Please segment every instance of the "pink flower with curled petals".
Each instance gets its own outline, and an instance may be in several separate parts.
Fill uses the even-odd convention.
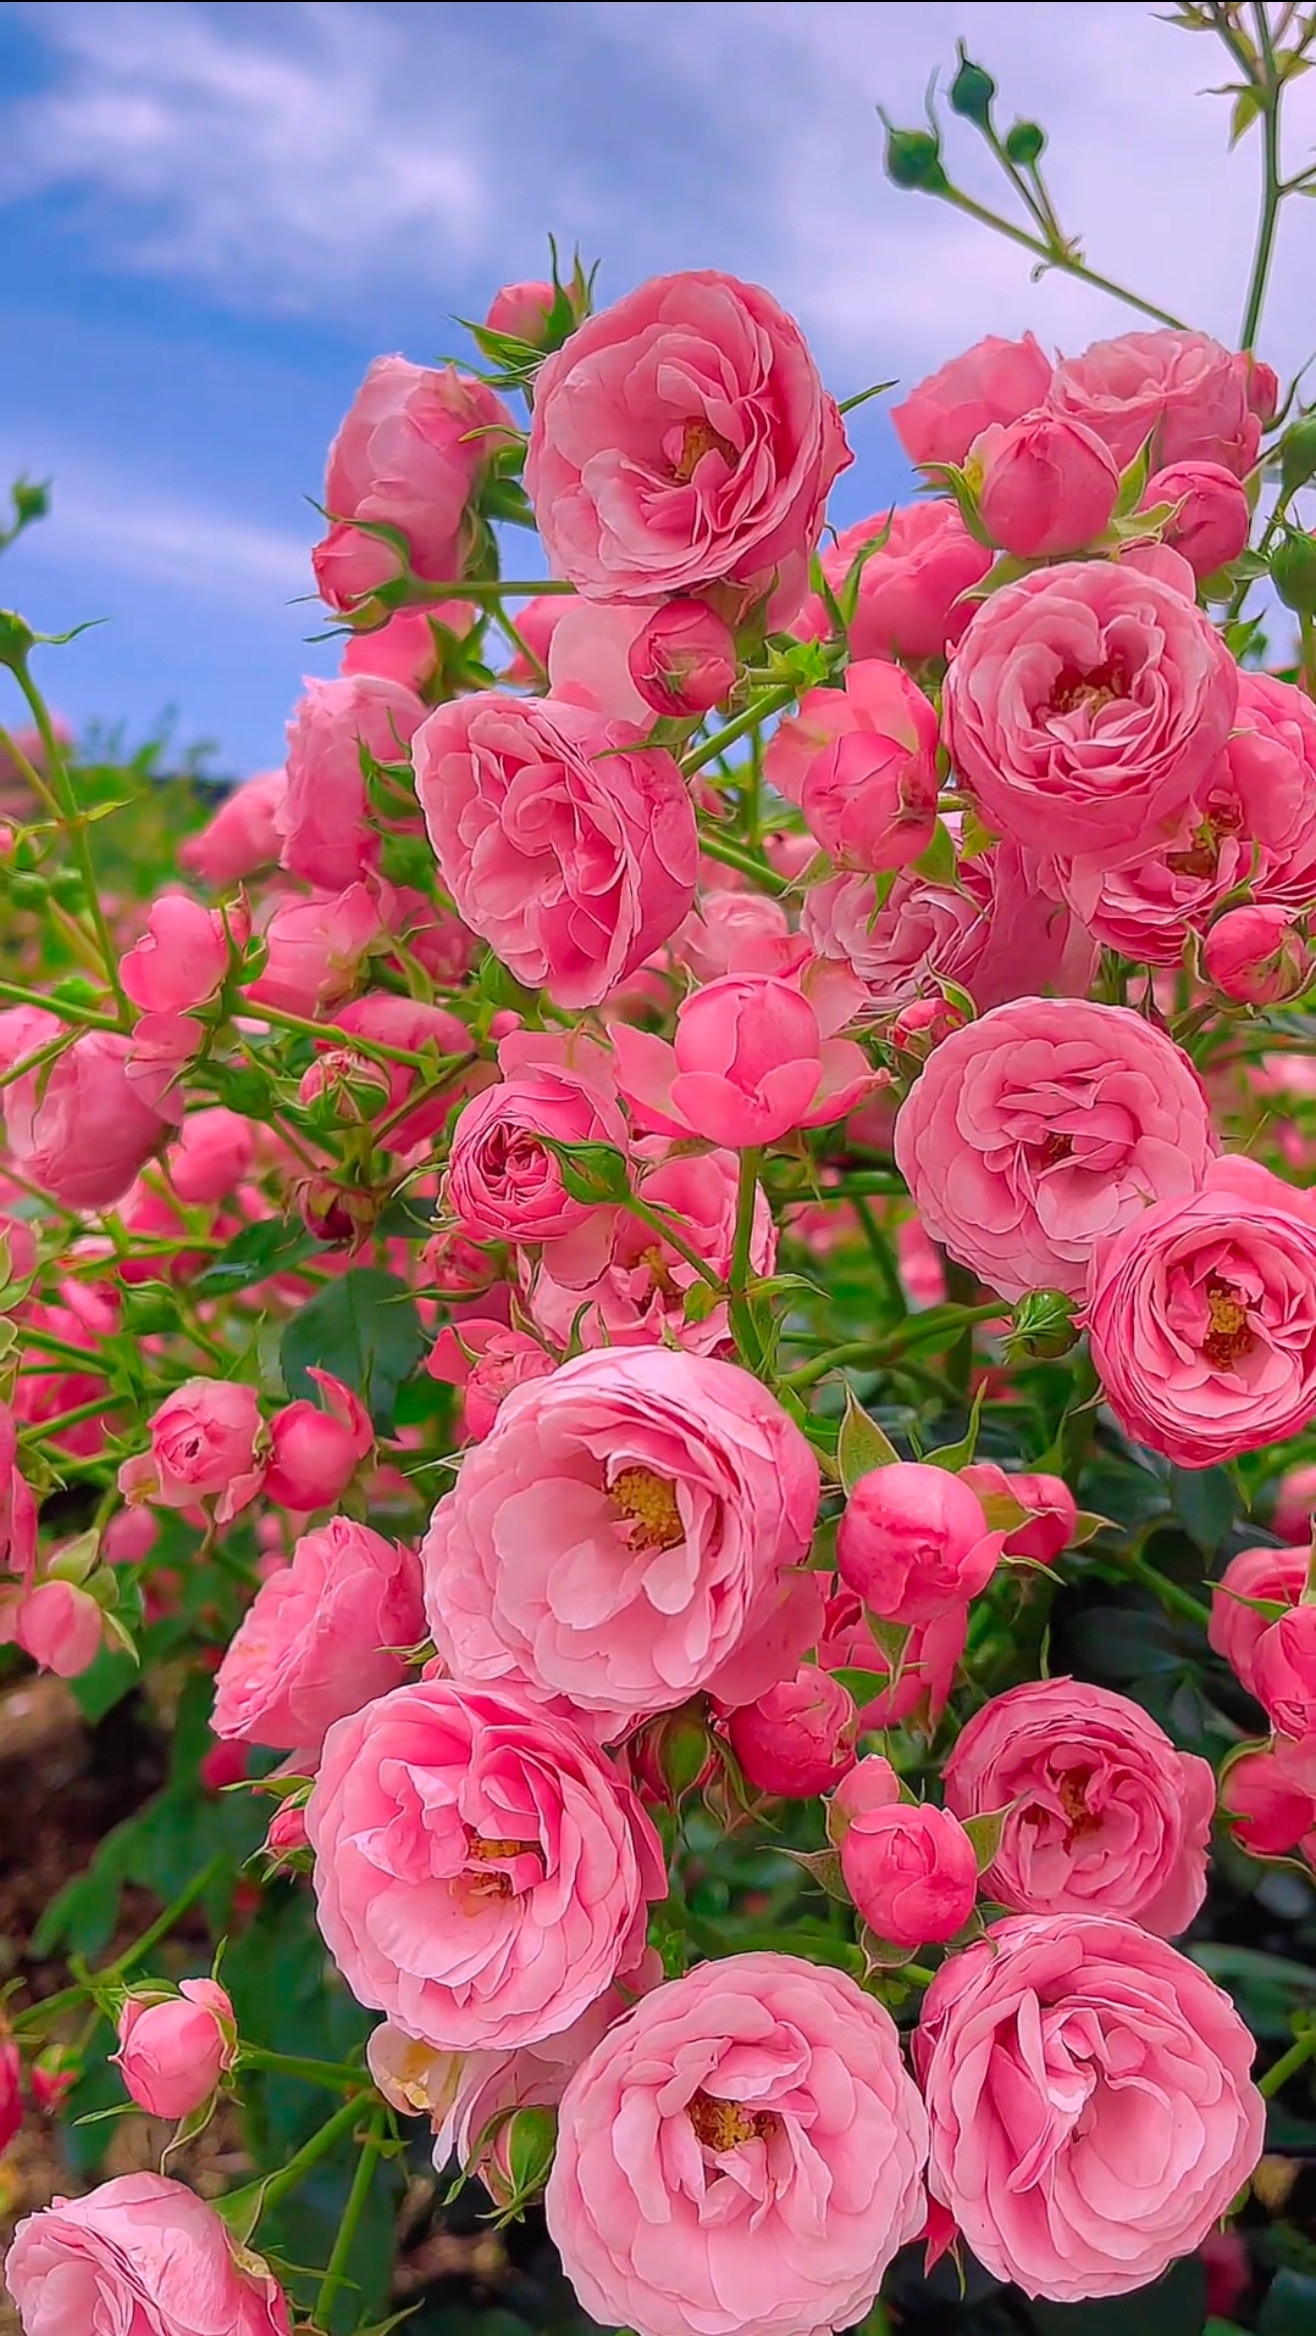
[[[1076,356],[1062,359],[1055,370],[1047,401],[1055,412],[1080,422],[1100,436],[1123,469],[1150,440],[1152,469],[1187,461],[1219,463],[1241,479],[1256,460],[1262,422],[1273,411],[1268,372],[1246,353],[1234,353],[1204,333],[1178,327],[1153,331],[1135,331],[1095,343]]]
[[[263,1582],[226,1651],[218,1672],[212,1725],[215,1735],[283,1750],[316,1749],[334,1723],[399,1685],[406,1676],[406,1651],[421,1643],[425,1630],[419,1566],[415,1553],[345,1516],[337,1516],[297,1540],[290,1565],[282,1565]]]
[[[236,2241],[215,2209],[182,2184],[151,2172],[113,2178],[80,2198],[62,2198],[19,2222],[5,2264],[5,2276],[26,2336],[88,2336],[89,2330],[112,2329],[152,2336],[289,2336],[288,2303],[264,2260]]]
[[[803,966],[796,981],[749,973],[725,977],[689,994],[678,1010],[672,1044],[626,1024],[610,1025],[620,1090],[641,1125],[670,1137],[698,1135],[734,1150],[773,1142],[794,1128],[822,1125],[844,1116],[881,1082],[856,1042],[831,1035],[855,1010],[854,986],[831,978],[840,968]]]
[[[975,439],[992,424],[1010,424],[1044,402],[1055,370],[1034,336],[1027,332],[1016,342],[990,334],[916,384],[904,400],[890,409],[893,426],[909,460],[916,465],[961,464]]]
[[[768,745],[763,766],[768,782],[801,806],[810,829],[838,867],[877,872],[906,865],[927,849],[934,835],[938,799],[936,715],[928,699],[900,669],[883,660],[869,659],[850,664],[841,690],[815,688],[803,696],[797,714],[782,720]]]

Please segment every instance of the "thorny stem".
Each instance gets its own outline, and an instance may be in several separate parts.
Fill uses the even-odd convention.
[[[798,693],[795,683],[784,683],[767,690],[715,734],[698,743],[680,758],[680,768],[685,775],[691,775],[719,756],[727,747],[752,731],[767,717],[795,701]]]
[[[1299,2038],[1258,2081],[1257,2089],[1266,2100],[1272,2098],[1300,2068],[1316,2056],[1316,2021],[1313,2021]]]
[[[384,2112],[382,2107],[375,2110],[363,2140],[351,2187],[320,2288],[316,2308],[316,2319],[321,2328],[328,2329],[331,2310],[344,2283],[347,2263],[374,2176],[378,2156],[384,2141]]]
[[[761,1159],[760,1150],[752,1147],[741,1153],[735,1225],[731,1263],[727,1287],[731,1324],[744,1359],[751,1369],[760,1369],[763,1362],[762,1350],[747,1293],[750,1270],[750,1256]]]

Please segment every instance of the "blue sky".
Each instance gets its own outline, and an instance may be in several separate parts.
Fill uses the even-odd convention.
[[[0,473],[54,477],[55,517],[4,558],[0,595],[52,632],[91,616],[109,620],[45,662],[50,695],[71,720],[122,721],[136,739],[173,705],[181,740],[214,739],[219,769],[238,772],[275,762],[301,673],[332,668],[311,608],[300,606],[326,445],[371,355],[396,348],[421,361],[460,351],[453,313],[481,314],[498,282],[542,272],[546,231],[600,259],[602,299],[659,270],[711,263],[765,282],[799,315],[839,396],[890,374],[912,379],[984,331],[1033,327],[1045,341],[1072,348],[1127,321],[1109,300],[1058,278],[1031,285],[1026,257],[937,205],[885,185],[875,103],[915,121],[930,71],[952,65],[957,34],[996,71],[1007,108],[1038,115],[1051,133],[1062,217],[1085,237],[1092,262],[1231,338],[1247,263],[1255,153],[1225,159],[1223,107],[1193,92],[1223,78],[1213,43],[1178,32],[1128,0],[990,0],[960,7],[907,0],[572,0],[467,6],[440,0],[245,0],[242,6],[52,0],[0,7]],[[1293,204],[1268,355],[1292,367],[1309,355],[1310,301],[1294,295],[1316,279],[1316,204]],[[904,472],[884,413],[872,405],[851,422],[858,461],[837,494],[842,521],[900,491]],[[1313,76],[1295,89],[1294,154],[1316,137]],[[967,134],[957,147],[962,184],[993,192]]]

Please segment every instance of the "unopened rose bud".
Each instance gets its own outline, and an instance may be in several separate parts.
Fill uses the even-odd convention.
[[[1316,477],[1316,410],[1301,415],[1285,432],[1280,444],[1281,484],[1286,498]]]
[[[715,1771],[718,1755],[703,1711],[696,1703],[646,1722],[626,1744],[626,1766],[638,1792],[651,1805],[678,1808],[692,1792],[709,1782]]]
[[[854,1763],[858,1726],[857,1707],[845,1686],[828,1672],[812,1664],[802,1664],[793,1678],[779,1682],[755,1703],[733,1711],[726,1727],[731,1747],[749,1784],[757,1791],[779,1797],[808,1799],[831,1789]]]
[[[299,1213],[308,1232],[317,1240],[329,1247],[347,1246],[363,1239],[376,1221],[378,1208],[374,1195],[358,1187],[344,1185],[327,1178],[311,1178],[302,1183],[297,1192]]]
[[[1316,537],[1293,530],[1287,533],[1271,557],[1271,574],[1277,593],[1286,606],[1298,613],[1309,616],[1316,614]]]
[[[736,682],[737,664],[735,642],[731,629],[717,613],[701,601],[685,598],[669,602],[650,617],[629,648],[628,665],[631,679],[645,703],[659,716],[691,718],[704,714],[727,697]]]
[[[1109,523],[1119,495],[1120,481],[1116,463],[1101,439],[1085,425],[1039,411],[1008,425],[992,424],[971,446],[966,468],[976,490],[979,519],[992,543],[1019,559],[1044,558],[1079,551],[1100,536]]]
[[[878,1618],[904,1624],[926,1623],[977,1595],[991,1578],[1002,1550],[1003,1534],[991,1532],[979,1500],[960,1477],[928,1463],[896,1462],[863,1475],[855,1484],[837,1532],[837,1565],[842,1580]]]
[[[829,1841],[839,1848],[851,1826],[871,1811],[898,1803],[902,1797],[899,1778],[891,1763],[881,1755],[873,1754],[860,1760],[839,1783],[828,1804],[827,1825]]]
[[[1070,1351],[1076,1342],[1073,1301],[1063,1292],[1050,1290],[1028,1292],[1014,1307],[1011,1317],[1010,1349],[1040,1359],[1058,1357]]]
[[[1242,483],[1220,464],[1204,461],[1186,461],[1165,467],[1150,478],[1141,499],[1140,509],[1169,504],[1177,506],[1175,518],[1166,523],[1163,539],[1186,559],[1198,579],[1209,577],[1239,556],[1248,541],[1251,513]]]
[[[913,1000],[897,1014],[890,1030],[890,1043],[903,1055],[915,1062],[922,1062],[943,1039],[965,1024],[967,1017],[962,1009],[945,997],[937,996]]]
[[[954,112],[985,130],[990,124],[992,103],[997,93],[997,84],[986,69],[969,58],[961,41],[958,45],[958,67],[948,93],[950,106]]]
[[[1229,910],[1207,930],[1201,959],[1206,977],[1231,1003],[1270,1007],[1298,995],[1312,979],[1313,963],[1310,949],[1290,915],[1276,904],[1255,904]]]
[[[935,133],[923,130],[904,130],[886,123],[885,171],[891,182],[904,191],[922,191],[940,195],[948,191],[950,184],[941,162],[940,140]]]
[[[900,1802],[867,1810],[850,1824],[840,1845],[842,1876],[859,1913],[878,1938],[909,1949],[947,1940],[963,1927],[973,1910],[978,1888],[977,1858],[970,1835],[951,1813],[934,1805]]]
[[[555,299],[554,286],[548,281],[526,281],[501,287],[493,297],[485,321],[488,330],[523,342],[536,348],[542,345]]]
[[[112,2058],[133,2101],[149,2115],[175,2120],[188,2116],[211,2096],[236,2057],[237,2042],[232,2003],[224,1989],[211,1979],[184,1981],[176,1997],[127,1996],[118,2021],[119,2050]]]
[[[309,1066],[299,1084],[298,1099],[308,1110],[319,1106],[327,1118],[353,1124],[365,1124],[388,1108],[391,1089],[386,1067],[350,1049],[338,1048],[328,1051]]]
[[[31,2073],[31,2091],[34,2102],[43,2114],[56,2114],[81,2074],[81,2061],[76,2052],[68,2046],[53,2045],[44,2049],[33,2062]]]
[[[505,2211],[524,2204],[542,2192],[552,2166],[557,2136],[557,2115],[551,2107],[529,2106],[513,2110],[503,2121],[472,2171],[478,2174],[497,2206]]]

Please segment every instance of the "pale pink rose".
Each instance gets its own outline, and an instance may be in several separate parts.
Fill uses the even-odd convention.
[[[494,295],[485,318],[486,329],[521,341],[534,348],[542,345],[549,316],[557,296],[552,282],[537,280],[513,283],[500,288]]]
[[[592,599],[655,600],[721,584],[734,586],[745,606],[768,598],[772,623],[784,624],[801,604],[830,486],[851,459],[837,407],[824,389],[800,328],[763,289],[710,269],[654,278],[582,324],[538,372],[525,482],[552,569]]]
[[[1303,1198],[1252,1161],[1222,1157],[1210,1165],[1202,1189],[1188,1200],[1165,1199],[1138,1217],[1096,1255],[1087,1316],[1092,1356],[1111,1406],[1126,1433],[1185,1467],[1209,1466],[1298,1433],[1316,1412],[1316,1226],[1298,1210]]]
[[[412,886],[380,886],[380,907],[390,936],[441,987],[458,987],[471,969],[479,953],[478,942],[449,908]],[[492,1036],[500,1035],[500,1029],[491,1024]]]
[[[1312,953],[1293,913],[1273,903],[1251,903],[1227,911],[1207,928],[1202,953],[1202,970],[1206,979],[1230,1002],[1258,1007],[1273,1006],[1295,997],[1309,985],[1313,971]]]
[[[487,1440],[466,1455],[452,1490],[438,1503],[423,1547],[427,1608],[436,1646],[455,1674],[470,1680],[520,1680],[539,1698],[565,1696],[605,1732],[620,1734],[632,1719],[674,1707],[705,1686],[717,1692],[721,1669],[777,1615],[784,1578],[803,1561],[813,1532],[819,1484],[817,1461],[803,1436],[760,1382],[730,1364],[654,1346],[588,1352],[506,1398]]]
[[[216,1735],[285,1750],[318,1747],[331,1725],[400,1685],[406,1674],[405,1654],[426,1636],[419,1565],[414,1552],[341,1515],[299,1539],[290,1562],[266,1578],[226,1651],[218,1673],[212,1726]]]
[[[907,1950],[952,1939],[970,1919],[978,1891],[978,1865],[972,1841],[953,1813],[930,1804],[913,1804],[900,1800],[852,1813],[840,1845],[841,1873],[858,1913],[878,1939]]]
[[[1007,1473],[993,1462],[974,1462],[959,1472],[961,1482],[969,1486],[983,1504],[1003,1496],[1031,1513],[1026,1521],[1006,1529],[1003,1556],[1025,1558],[1039,1564],[1050,1564],[1071,1545],[1078,1522],[1078,1510],[1074,1497],[1063,1480],[1047,1473]]]
[[[1264,1628],[1251,1655],[1253,1689],[1279,1735],[1308,1750],[1316,1733],[1316,1605],[1299,1602]]]
[[[492,1076],[492,1069],[472,1063],[474,1041],[466,1025],[446,1009],[419,999],[373,990],[336,1010],[336,1026],[365,1040],[411,1052],[427,1052],[434,1066],[431,1072],[398,1062],[385,1062],[337,1045],[318,1055],[300,1082],[299,1097],[304,1103],[345,1080],[351,1093],[359,1087],[368,1107],[364,1116],[387,1116],[388,1126],[373,1138],[381,1149],[405,1154],[433,1138],[444,1125],[458,1100],[477,1080]],[[412,1109],[403,1108],[414,1093],[418,1098]],[[467,1065],[458,1079],[454,1073],[457,1064]]]
[[[702,601],[679,598],[654,611],[644,621],[627,655],[631,679],[650,714],[685,719],[701,716],[727,699],[735,685],[738,667],[735,636],[723,618]]]
[[[362,754],[385,766],[406,763],[410,743],[425,714],[422,700],[402,684],[371,673],[332,679],[309,678],[288,726],[287,784],[277,813],[283,866],[311,883],[327,888],[346,887],[378,865],[381,838],[378,821],[372,816]]]
[[[399,531],[413,574],[432,583],[460,577],[476,539],[474,502],[495,455],[515,440],[515,429],[506,405],[490,388],[450,367],[429,370],[395,355],[374,359],[330,449],[323,495],[329,530],[312,555],[318,589],[331,608],[347,612],[404,574],[404,559],[392,542],[347,523],[358,521]]]
[[[264,2261],[232,2236],[216,2210],[181,2183],[149,2172],[113,2178],[82,2198],[63,2198],[19,2222],[5,2264],[5,2277],[26,2336],[90,2336],[91,2331],[111,2328],[128,2336],[289,2336],[288,2303]]]
[[[132,1041],[117,1031],[84,1030],[63,1054],[11,1079],[3,1091],[4,1124],[12,1166],[26,1178],[48,1190],[66,1209],[96,1212],[113,1206],[128,1190],[139,1171],[165,1140],[169,1123],[138,1094],[127,1074]],[[0,1012],[0,1071],[9,1073],[67,1029],[57,1016],[40,1008],[20,1006]]]
[[[276,898],[264,928],[268,959],[259,976],[246,985],[246,997],[257,1008],[263,1003],[310,1018],[323,1014],[351,995],[362,979],[365,959],[379,941],[385,925],[380,903],[372,889],[361,883],[353,883],[340,893],[314,893],[308,898]]]
[[[698,903],[671,938],[671,955],[701,982],[712,982],[733,970],[746,948],[765,940],[775,945],[789,937],[789,923],[780,901],[764,893],[716,888],[702,890]]]
[[[1119,492],[1119,470],[1101,438],[1083,425],[1045,411],[1031,412],[1008,425],[993,424],[975,441],[966,460],[970,479],[976,488],[980,522],[994,545],[1018,559],[1044,559],[1078,552],[1100,537],[1110,522]]]
[[[696,1136],[733,1149],[770,1143],[796,1128],[823,1125],[845,1116],[878,1082],[857,1042],[833,1034],[853,1013],[862,995],[857,984],[832,979],[840,969],[805,965],[795,981],[751,973],[733,974],[690,993],[678,1009],[673,1043],[620,1022],[610,1026],[620,1090],[641,1126],[677,1138]]]
[[[95,1661],[105,1640],[103,1611],[88,1591],[56,1577],[17,1592],[0,1583],[0,1641],[11,1639],[43,1670],[62,1678],[76,1678]]]
[[[968,1602],[947,1606],[929,1622],[912,1624],[898,1656],[888,1653],[876,1642],[860,1596],[838,1581],[828,1598],[817,1657],[826,1669],[861,1672],[873,1681],[870,1689],[856,1683],[862,1730],[871,1731],[895,1727],[922,1711],[933,1725],[945,1709],[968,1636]]]
[[[934,835],[938,799],[936,715],[927,698],[899,668],[875,658],[850,664],[841,689],[810,689],[801,700],[797,714],[780,723],[765,753],[764,774],[770,784],[801,805],[810,830],[838,867],[874,872],[905,866],[928,848]]]
[[[1316,1510],[1316,1464],[1306,1464],[1287,1471],[1280,1480],[1271,1521],[1272,1529],[1285,1541],[1310,1546],[1313,1532],[1313,1514]]]
[[[974,440],[991,424],[1010,424],[1044,402],[1051,384],[1054,367],[1030,332],[1015,342],[990,334],[915,385],[905,400],[890,409],[892,423],[908,459],[916,465],[962,464]]]
[[[430,1678],[397,1689],[331,1728],[306,1813],[321,1931],[353,1994],[410,2035],[445,2050],[503,2050],[558,2034],[639,1961],[644,1952],[648,1902],[666,1895],[666,1869],[654,1827],[610,1763],[568,1722],[552,1718],[516,1691]]]
[[[224,1106],[208,1106],[188,1114],[166,1156],[170,1181],[179,1199],[189,1205],[215,1205],[232,1193],[250,1176],[255,1156],[255,1130],[251,1121]]]
[[[1242,553],[1250,532],[1251,512],[1245,490],[1235,473],[1216,462],[1188,460],[1158,469],[1149,479],[1139,508],[1170,504],[1176,507],[1174,517],[1166,523],[1163,540],[1173,546],[1188,562],[1198,580],[1210,577]]]
[[[178,1124],[186,1111],[186,1076],[205,1039],[205,1027],[197,1017],[173,1011],[141,1014],[135,1024],[124,1060],[124,1076],[136,1102],[156,1112],[162,1119]]]
[[[976,1494],[952,1472],[926,1463],[898,1461],[863,1475],[851,1489],[837,1532],[837,1569],[841,1580],[878,1618],[900,1624],[931,1623],[948,1610],[962,1606],[986,1587],[1000,1558],[1005,1533],[992,1531]]]
[[[1009,1917],[943,1965],[925,1999],[913,2051],[932,2126],[929,2189],[953,2215],[973,2253],[994,2278],[1018,2283],[1026,2295],[1068,2303],[1141,2289],[1201,2243],[1252,2172],[1264,2146],[1265,2106],[1249,2075],[1255,2043],[1227,1996],[1189,1959],[1133,1923],[1094,1916]]]
[[[341,676],[365,675],[382,677],[420,696],[431,688],[444,662],[443,632],[463,642],[480,620],[480,611],[470,602],[457,599],[432,604],[422,609],[399,609],[380,627],[348,635],[338,669]]]
[[[1022,1684],[990,1700],[964,1727],[943,1769],[946,1806],[963,1819],[1006,1812],[998,1847],[984,1878],[988,1896],[1021,1913],[1100,1913],[1129,1919],[1165,1938],[1186,1930],[1204,1899],[1216,1783],[1209,1762],[1177,1751],[1162,1729],[1137,1704],[1110,1690],[1063,1677]]]
[[[1220,1783],[1220,1805],[1241,1844],[1257,1857],[1285,1856],[1292,1852],[1316,1826],[1316,1795],[1288,1772],[1281,1758],[1265,1748],[1256,1748],[1230,1761]]]
[[[842,1684],[817,1665],[805,1663],[753,1703],[732,1710],[726,1725],[727,1739],[746,1779],[756,1792],[785,1797],[809,1799],[832,1790],[855,1762],[859,1722],[854,1700]]]
[[[1264,373],[1246,353],[1233,353],[1201,331],[1169,329],[1132,332],[1092,345],[1078,356],[1061,359],[1053,376],[1048,402],[1054,411],[1084,424],[1102,438],[1122,470],[1150,439],[1152,469],[1188,461],[1219,463],[1241,479],[1255,464],[1267,399]]]
[[[551,635],[547,653],[548,687],[553,698],[599,712],[605,719],[624,722],[645,733],[652,727],[653,713],[630,672],[630,654],[653,612],[649,606],[620,602],[606,604],[580,599],[566,600]]]
[[[572,1196],[563,1180],[562,1164],[552,1146],[605,1145],[626,1154],[628,1135],[604,1052],[582,1035],[516,1033],[501,1042],[498,1056],[503,1079],[464,1106],[454,1125],[442,1195],[443,1207],[465,1235],[478,1241],[545,1242],[587,1227],[597,1214],[591,1203]],[[600,1260],[606,1251],[606,1234],[597,1249]]]
[[[133,2102],[148,2115],[175,2121],[186,2117],[209,2099],[236,2058],[237,2042],[231,1998],[213,1979],[183,1980],[177,1995],[128,1994],[117,2020],[118,2051],[111,2057]]]
[[[280,769],[257,774],[230,792],[203,829],[182,839],[177,849],[180,865],[214,887],[224,887],[271,866],[278,861],[281,839],[276,817],[285,789],[285,773]]]
[[[645,747],[635,729],[554,698],[526,701],[486,691],[438,708],[423,722],[413,744],[417,790],[442,880],[464,920],[527,986],[548,988],[556,1003],[573,1008],[597,1003],[673,933],[692,905],[698,846],[693,806],[676,762],[665,749]]]
[[[1000,590],[981,606],[950,664],[942,713],[948,750],[987,826],[1042,854],[1098,871],[1127,865],[1162,840],[1215,767],[1232,725],[1238,698],[1238,670],[1221,637],[1203,614],[1166,584],[1123,563],[1088,561],[1043,568]]]
[[[260,1491],[264,1478],[264,1435],[255,1388],[234,1382],[197,1377],[177,1387],[158,1407],[149,1420],[150,1450],[123,1462],[119,1472],[119,1488],[130,1502],[150,1501],[166,1508],[190,1508],[203,1501],[216,1501],[216,1521],[226,1523]]]
[[[970,534],[952,500],[936,498],[879,512],[848,527],[820,555],[823,576],[833,594],[840,598],[857,561],[862,559],[855,612],[847,631],[852,657],[894,659],[915,663],[945,655],[970,621],[976,603],[967,596],[988,572],[993,553]],[[822,638],[830,631],[832,620],[821,597],[812,597],[793,629],[803,638]]]
[[[1309,1533],[1302,1534],[1303,1548],[1259,1547],[1241,1551],[1230,1560],[1219,1582],[1212,1584],[1212,1608],[1208,1635],[1211,1646],[1250,1692],[1256,1694],[1254,1663],[1256,1648],[1273,1617],[1262,1610],[1268,1605],[1295,1605],[1300,1601],[1307,1582]]]
[[[265,1498],[301,1515],[336,1504],[375,1444],[370,1418],[356,1393],[330,1374],[312,1367],[307,1372],[322,1392],[322,1404],[303,1398],[281,1408],[270,1422],[270,1456],[263,1489]]]
[[[894,1136],[897,1161],[928,1232],[1010,1301],[1037,1287],[1084,1294],[1094,1250],[1158,1200],[1185,1198],[1195,1190],[1216,1150],[1209,1104],[1192,1062],[1171,1040],[1130,1009],[1079,1001],[1023,998],[1001,1006],[946,1037],[933,1052],[900,1111]]]
[[[926,2120],[888,2013],[844,1974],[791,1956],[755,1952],[707,1962],[645,1996],[628,2018],[609,2031],[576,2072],[560,2104],[557,2152],[545,2199],[549,2229],[583,2310],[604,2325],[625,2324],[642,2336],[730,2336],[752,2327],[768,2336],[817,2336],[864,2319],[895,2251],[918,2232],[927,2209],[920,2176],[926,2152]]]
[[[129,999],[146,1015],[177,1013],[209,1001],[217,994],[250,930],[250,918],[245,910],[211,911],[182,893],[169,893],[155,900],[148,911],[147,930],[120,961],[120,982]]]
[[[462,1419],[465,1436],[474,1443],[489,1435],[501,1404],[516,1386],[549,1376],[556,1366],[554,1358],[537,1339],[498,1321],[476,1317],[444,1326],[425,1360],[429,1376],[462,1389]]]

